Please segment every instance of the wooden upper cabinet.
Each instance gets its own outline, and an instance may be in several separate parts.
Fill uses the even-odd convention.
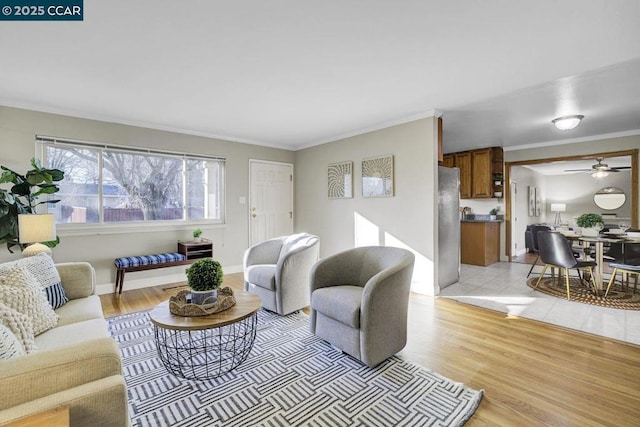
[[[481,150],[476,150],[471,152],[472,173],[472,185],[471,198],[490,198],[493,196],[492,175],[492,166],[491,149],[483,149]]]
[[[460,198],[465,199],[471,198],[472,188],[472,161],[471,152],[461,152],[459,153],[454,153],[454,167],[460,168]]]
[[[443,137],[442,139],[443,133],[443,122],[441,117],[440,117],[436,119],[437,133],[437,137],[438,157],[438,161],[439,163],[443,163]]]
[[[443,155],[443,159],[441,165],[441,166],[450,168],[454,167],[454,156],[451,154],[445,154],[447,155]]]
[[[502,184],[501,177],[498,186],[494,177],[499,174],[502,178],[503,170],[503,151],[501,147],[492,147],[483,149],[452,153],[443,156],[442,166],[449,167],[456,167],[460,169],[460,199],[489,198],[496,197],[496,193],[500,193],[499,197],[502,197]]]

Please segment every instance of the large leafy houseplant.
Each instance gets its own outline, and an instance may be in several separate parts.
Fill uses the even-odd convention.
[[[59,187],[54,183],[61,181],[64,177],[64,172],[58,169],[50,169],[44,168],[39,160],[32,158],[31,163],[32,168],[23,175],[4,166],[0,166],[2,173],[0,177],[0,184],[13,184],[8,190],[0,187],[0,244],[6,243],[8,250],[13,253],[12,247],[17,246],[24,250],[23,244],[19,244],[18,214],[35,214],[37,205],[48,203],[56,203],[61,200],[39,200],[40,196],[53,194],[59,191]],[[53,248],[59,243],[59,237],[54,241],[42,243]]]
[[[593,213],[586,213],[581,215],[577,218],[576,223],[579,227],[586,228],[592,228],[604,225],[603,219],[601,215]]]

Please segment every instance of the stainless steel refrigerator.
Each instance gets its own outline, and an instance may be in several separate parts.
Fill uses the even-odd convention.
[[[459,169],[438,166],[438,286],[442,289],[454,283],[458,282],[460,275],[460,216]]]

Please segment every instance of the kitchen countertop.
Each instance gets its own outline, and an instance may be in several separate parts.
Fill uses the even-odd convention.
[[[490,215],[486,214],[487,215],[477,214],[470,214],[465,217],[466,218],[461,219],[461,222],[495,222],[499,223],[504,222],[504,215],[497,215],[497,219],[492,219],[491,220]]]

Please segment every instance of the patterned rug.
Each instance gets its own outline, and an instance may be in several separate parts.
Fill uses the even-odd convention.
[[[603,296],[597,296],[576,277],[570,277],[570,293],[571,301],[587,304],[627,310],[640,310],[640,293],[633,293],[633,284],[627,289],[621,289],[619,281],[616,281],[617,287],[613,286],[606,298]],[[557,277],[544,276],[536,290],[560,298],[567,299],[566,286],[564,279],[560,281]],[[538,277],[533,277],[527,280],[527,285],[533,289],[536,285]]]
[[[123,371],[128,386],[130,413],[133,426],[243,426],[453,426],[462,425],[473,415],[483,397],[483,391],[474,390],[395,356],[372,369],[335,349],[309,332],[308,316],[301,312],[283,317],[261,310],[259,314],[257,338],[248,359],[235,370],[214,380],[204,381],[190,381],[175,377],[166,371],[156,353],[152,326],[145,311],[108,319],[111,334],[119,344],[123,358]]]

